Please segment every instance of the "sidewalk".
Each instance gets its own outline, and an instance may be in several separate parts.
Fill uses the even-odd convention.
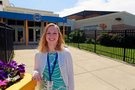
[[[69,47],[70,50],[72,54],[74,67],[75,86],[75,90],[135,90],[135,67],[134,67],[130,65],[119,62],[103,56],[96,55],[96,54],[81,50],[71,47]],[[32,73],[34,62],[34,55],[35,49],[24,49],[20,50],[15,50],[15,60],[19,63],[25,63],[26,65],[26,72],[31,73]]]

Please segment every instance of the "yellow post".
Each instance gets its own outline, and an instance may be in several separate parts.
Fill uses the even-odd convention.
[[[26,20],[26,46],[28,46],[28,20]]]

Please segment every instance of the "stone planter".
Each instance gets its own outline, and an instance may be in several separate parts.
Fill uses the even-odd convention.
[[[14,84],[5,90],[35,90],[36,83],[37,82],[32,80],[32,75],[27,73],[26,72],[23,78],[24,79],[22,79],[18,82]]]

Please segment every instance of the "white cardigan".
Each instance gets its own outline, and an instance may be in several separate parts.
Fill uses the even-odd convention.
[[[71,55],[68,49],[69,48],[65,48],[64,50],[60,52],[59,50],[58,53],[58,62],[61,73],[62,76],[65,83],[67,87],[67,90],[74,90],[74,83],[73,68],[73,64]],[[44,71],[47,61],[47,53],[45,53],[37,52],[35,55],[35,60],[34,73],[39,73],[41,76],[42,78],[43,72]],[[39,84],[41,84],[41,82],[38,82],[38,84],[40,86]]]

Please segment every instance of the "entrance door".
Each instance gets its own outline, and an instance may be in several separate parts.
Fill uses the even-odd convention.
[[[28,33],[29,37],[29,43],[34,43],[39,42],[40,36],[40,28],[38,27],[29,27],[29,35]]]
[[[35,40],[37,42],[39,42],[40,38],[40,28],[36,28],[35,31],[35,37],[36,35]]]
[[[13,36],[14,43],[24,43],[24,27],[20,26],[13,26],[14,30],[14,34],[13,32],[14,38]]]

